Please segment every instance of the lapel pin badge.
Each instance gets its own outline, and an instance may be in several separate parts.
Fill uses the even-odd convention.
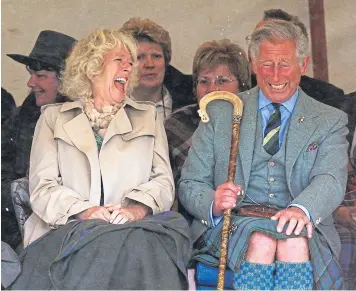
[[[309,152],[314,151],[318,148],[318,144],[316,142],[312,142],[308,147],[307,151]]]
[[[304,122],[305,118],[304,116],[300,116],[298,120],[299,124],[300,123]]]

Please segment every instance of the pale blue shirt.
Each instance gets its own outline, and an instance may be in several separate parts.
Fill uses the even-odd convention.
[[[295,106],[298,96],[298,88],[290,99],[282,103],[280,107],[281,117],[281,125],[279,133],[279,148],[281,146],[288,122],[291,115]],[[272,105],[269,105],[273,102],[265,96],[261,90],[259,90],[258,99],[258,108],[261,114],[262,120],[262,141],[264,137],[263,135],[269,119],[274,109]]]
[[[280,108],[281,116],[281,125],[279,133],[279,146],[281,147],[289,119],[293,111],[296,104],[298,97],[299,92],[298,88],[294,94],[293,94],[291,98],[281,104]],[[273,102],[265,96],[261,89],[259,90],[258,99],[258,108],[261,114],[262,120],[262,134],[263,136],[269,119],[274,109],[272,105],[269,105]],[[212,201],[210,209],[210,216],[213,226],[217,225],[221,220],[222,216],[217,217],[213,217],[212,209],[213,205]],[[300,208],[308,217],[310,220],[310,215],[308,210],[304,206],[297,204],[290,204],[288,207],[294,206]]]

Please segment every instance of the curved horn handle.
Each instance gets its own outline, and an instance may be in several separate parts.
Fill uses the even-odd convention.
[[[236,95],[230,92],[226,91],[216,91],[210,93],[206,95],[200,100],[199,104],[200,110],[199,108],[198,113],[201,118],[202,122],[206,123],[209,121],[209,117],[206,110],[207,104],[214,100],[218,100],[218,99],[227,101],[233,104],[233,115],[240,119],[242,117],[243,109],[243,103],[241,99]]]

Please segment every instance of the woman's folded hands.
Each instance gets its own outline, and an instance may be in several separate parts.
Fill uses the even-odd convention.
[[[110,216],[109,222],[115,224],[122,224],[143,219],[149,212],[149,207],[143,204],[139,203],[137,203],[137,204],[129,206],[115,205],[110,204],[106,204],[104,207],[111,213]]]
[[[82,220],[93,219],[101,219],[113,224],[123,224],[129,222],[137,221],[142,219],[150,213],[150,208],[142,203],[138,203],[128,206],[123,206],[120,204],[115,205],[113,204],[107,204],[103,206],[95,206],[88,209],[76,215],[77,218]]]

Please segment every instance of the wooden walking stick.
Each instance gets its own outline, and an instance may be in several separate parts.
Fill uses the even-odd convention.
[[[228,171],[228,177],[227,182],[234,183],[234,178],[236,170],[236,159],[238,152],[239,136],[241,117],[242,119],[243,105],[242,100],[236,95],[232,93],[225,91],[215,91],[204,96],[199,103],[200,110],[198,110],[199,115],[202,121],[206,123],[210,120],[206,110],[207,104],[214,100],[224,100],[229,102],[233,104],[232,131],[231,147],[229,160]],[[229,209],[224,211],[223,225],[222,230],[221,249],[220,253],[219,268],[218,281],[217,290],[224,290],[224,276],[226,267],[228,242],[230,225],[231,209]]]

